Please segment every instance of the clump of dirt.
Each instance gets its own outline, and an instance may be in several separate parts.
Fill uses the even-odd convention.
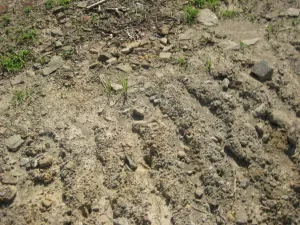
[[[48,0],[43,2],[29,1],[12,1],[0,2],[0,139],[0,224],[74,224],[137,225],[227,224],[300,224],[300,153],[300,92],[300,1],[234,1],[143,1],[88,1]]]

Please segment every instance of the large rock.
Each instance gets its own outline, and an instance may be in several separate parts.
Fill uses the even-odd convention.
[[[64,59],[63,61],[62,57],[58,56],[53,56],[50,61],[48,65],[43,70],[43,72],[42,70],[44,76],[48,75],[54,72],[64,64]]]
[[[252,67],[251,72],[253,74],[261,81],[265,81],[273,79],[272,78],[273,72],[273,68],[271,68],[265,60],[263,60],[258,63],[257,63]]]
[[[236,43],[230,40],[226,40],[221,42],[218,44],[218,47],[222,48],[222,49],[227,51],[234,50],[239,50],[240,48],[240,46]]]
[[[281,128],[288,128],[292,126],[293,122],[293,121],[289,115],[284,112],[280,110],[275,110],[269,114],[268,118],[270,122],[276,125]]]
[[[17,189],[15,187],[11,186],[0,186],[0,204],[3,203],[11,203],[14,199],[16,195],[17,191]]]
[[[287,15],[290,17],[298,17],[300,14],[300,9],[294,8],[289,8],[287,11]]]
[[[217,17],[211,10],[207,9],[203,9],[202,11],[201,9],[197,17],[197,21],[202,24],[206,26],[213,26],[218,24],[218,19]]]
[[[8,138],[4,141],[5,145],[10,151],[14,152],[18,151],[21,146],[24,142],[24,141],[21,137],[20,135],[14,135]]]

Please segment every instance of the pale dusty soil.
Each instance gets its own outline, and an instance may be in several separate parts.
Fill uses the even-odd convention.
[[[198,23],[188,26],[183,19],[184,1],[108,1],[101,5],[100,13],[97,9],[88,11],[77,6],[79,1],[73,1],[68,9],[64,10],[62,19],[50,10],[46,10],[42,1],[32,1],[33,7],[30,16],[25,16],[23,8],[29,1],[0,1],[0,11],[7,4],[11,22],[8,27],[36,27],[39,39],[34,43],[15,47],[20,49],[25,47],[33,51],[33,57],[21,72],[14,73],[0,72],[0,196],[15,193],[8,203],[0,199],[0,224],[87,224],[123,225],[139,224],[165,225],[216,224],[300,224],[300,156],[299,152],[300,118],[300,16],[293,18],[279,15],[291,7],[300,9],[300,1],[261,1],[251,0],[243,4],[238,1],[224,1],[221,6],[240,11],[240,16],[230,19],[221,18],[216,26],[208,27]],[[40,65],[38,59],[43,56],[52,57],[56,55],[64,56],[66,46],[72,49],[71,54],[64,58],[63,65],[50,75],[43,76],[43,70],[47,65]],[[260,81],[254,76],[250,75],[253,64],[265,59],[274,70],[271,81]],[[164,47],[159,29],[163,23],[171,27],[166,37],[172,54],[170,59],[164,60],[159,57]],[[128,95],[124,102],[122,90],[108,96],[104,83],[120,84],[128,76]],[[19,134],[24,142],[17,151],[10,151],[5,144],[8,137]],[[11,102],[16,90],[30,90],[30,96],[16,107]],[[0,28],[1,41],[0,50],[2,54],[14,43],[4,32],[4,28]],[[106,64],[96,60],[101,53],[109,53],[117,58],[117,64]],[[219,44],[225,40],[237,42],[238,50],[223,50]],[[141,41],[142,45],[126,55],[121,51],[128,43]],[[240,41],[259,38],[255,45],[240,49]],[[127,73],[117,68],[119,64],[128,64],[133,70]],[[51,31],[60,26],[63,36],[52,36]],[[50,166],[42,168],[42,160],[52,158]],[[264,116],[257,116],[257,110],[264,103]],[[108,10],[117,7],[126,7],[119,14]],[[209,58],[213,67],[209,73],[206,64]],[[272,115],[277,112],[279,117],[272,121]],[[272,26],[272,32],[267,33],[267,25]],[[23,159],[31,161],[21,167]],[[253,14],[258,20],[250,21]],[[136,116],[135,111],[139,111],[142,117]],[[55,46],[59,40],[63,46]],[[229,80],[227,89],[223,84]],[[90,4],[96,1],[86,1]]]

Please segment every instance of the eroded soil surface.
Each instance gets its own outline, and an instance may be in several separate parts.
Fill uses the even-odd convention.
[[[0,80],[0,224],[127,225],[265,224],[300,224],[300,58],[300,1],[263,1],[259,0],[243,1],[232,0],[222,1],[216,10],[201,9],[194,24],[188,26],[183,18],[187,1],[150,0],[110,0],[90,9],[85,8],[98,1],[72,1],[68,7],[56,5],[47,9],[44,1],[0,0],[0,53],[2,58],[10,51],[29,50],[30,54],[21,70],[17,72],[9,72],[1,68]],[[35,30],[36,34],[24,37],[24,33]]]

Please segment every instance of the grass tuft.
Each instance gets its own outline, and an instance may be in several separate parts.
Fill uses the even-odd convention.
[[[24,102],[25,101],[31,96],[32,91],[28,89],[24,90],[18,90],[13,93],[13,96],[11,101],[13,106],[16,107],[22,105]]]
[[[15,72],[19,71],[24,67],[26,62],[28,59],[30,54],[29,50],[25,49],[24,49],[17,52],[10,52],[0,58],[0,63],[4,71],[11,72]]]
[[[190,6],[185,7],[184,11],[186,22],[190,25],[194,23],[196,18],[199,11],[199,10],[194,7],[189,5]]]

